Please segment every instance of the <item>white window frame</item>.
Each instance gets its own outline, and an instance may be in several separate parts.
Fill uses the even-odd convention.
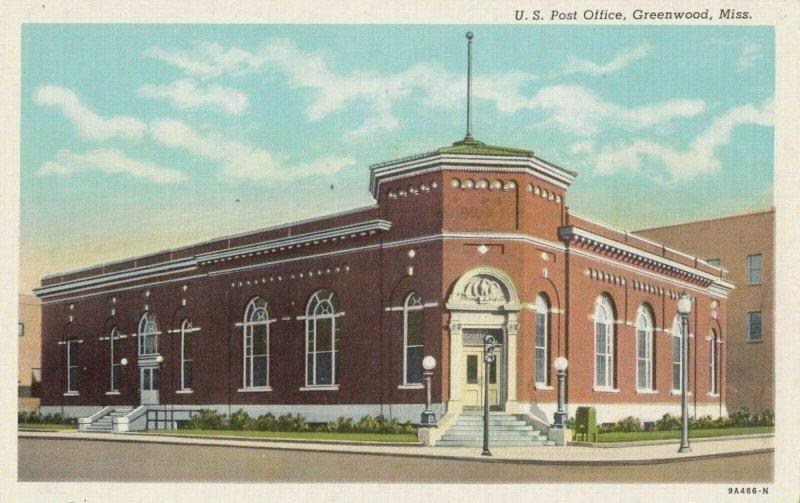
[[[261,297],[252,298],[246,307],[243,322],[243,389],[248,390],[270,389],[270,327],[269,306],[265,299]],[[263,326],[265,331],[265,354],[254,354],[254,337],[253,333],[256,326]],[[254,385],[254,362],[256,358],[265,358],[265,385]]]
[[[747,285],[758,285],[762,284],[763,260],[761,252],[755,254],[751,254],[747,256]],[[756,268],[753,263],[756,258],[758,259],[758,265]],[[754,277],[757,272],[757,278]]]
[[[187,387],[185,371],[187,362],[190,367],[190,377],[193,377],[193,356],[190,358],[186,358],[187,341],[190,346],[192,343],[190,339],[192,333],[198,331],[193,328],[191,321],[187,318],[181,323],[180,334],[181,338],[180,345],[180,390],[185,391],[192,391],[191,381]]]
[[[423,320],[420,325],[420,339],[423,339],[424,314],[424,303],[422,298],[417,292],[411,292],[406,297],[403,308],[403,386],[423,385],[422,377],[420,374],[420,381],[413,381],[409,380],[409,363],[408,354],[410,349],[415,348],[423,348],[425,344],[410,345],[408,341],[408,333],[409,325],[408,320],[409,314],[418,312]]]
[[[536,299],[534,306],[534,383],[540,387],[547,387],[549,382],[549,360],[548,356],[549,348],[550,329],[549,316],[549,303],[543,294],[539,294]]]
[[[712,396],[718,396],[718,377],[717,373],[718,357],[718,350],[717,346],[718,342],[718,336],[715,330],[711,328],[709,336],[709,394]]]
[[[109,351],[110,361],[109,388],[109,392],[120,392],[120,383],[115,378],[115,371],[122,368],[119,357],[118,351],[115,351],[115,345],[119,351],[118,345],[120,340],[122,339],[118,327],[114,326],[109,336]],[[119,380],[121,381],[121,372],[120,370]]]
[[[759,342],[763,341],[763,321],[762,312],[759,310],[752,310],[746,312],[746,336],[747,342]],[[758,314],[759,320],[759,327],[758,338],[751,337],[752,333],[752,323],[751,318],[753,314]]]
[[[615,332],[614,327],[614,311],[610,300],[607,295],[601,295],[596,299],[593,319],[594,331],[594,353],[595,357],[594,366],[594,389],[597,391],[616,391],[614,380],[614,336]],[[604,347],[599,347],[599,337],[601,334],[598,330],[598,324],[603,326],[599,329],[605,331],[605,343]],[[602,376],[598,376],[599,368],[598,362],[602,360],[605,365],[605,371]]]
[[[78,375],[79,371],[78,354],[77,349],[80,342],[79,340],[68,340],[66,343],[66,368],[67,372],[66,379],[66,393],[71,394],[76,394],[79,392],[78,387],[79,382]],[[72,374],[72,370],[75,369],[75,378],[73,383]]]
[[[138,356],[158,355],[158,337],[159,333],[156,317],[151,311],[147,311],[141,316],[138,331]]]
[[[683,337],[681,331],[681,323],[679,315],[674,317],[671,333],[673,339],[672,343],[671,389],[672,393],[677,393],[681,392],[683,364]],[[677,373],[677,382],[676,379],[676,371]]]
[[[636,352],[637,356],[636,377],[636,387],[637,391],[654,391],[653,366],[653,353],[654,325],[651,311],[646,305],[642,304],[637,310],[636,327]],[[640,372],[644,369],[644,386],[640,379]],[[644,346],[644,355],[641,354],[640,349]],[[644,338],[644,344],[642,344],[642,338]]]
[[[305,377],[305,388],[336,388],[338,383],[336,374],[339,332],[338,318],[344,314],[337,309],[338,301],[334,293],[324,289],[316,292],[312,295],[307,304],[305,320],[306,326]],[[319,320],[330,320],[330,329],[331,347],[330,351],[317,351],[318,332],[317,327]],[[317,359],[319,355],[325,353],[331,353],[331,383],[320,383],[317,374]],[[309,381],[309,365],[311,365],[311,378]]]

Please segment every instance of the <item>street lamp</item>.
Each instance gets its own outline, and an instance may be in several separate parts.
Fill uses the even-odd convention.
[[[682,344],[681,353],[681,419],[682,423],[681,434],[681,441],[678,453],[691,452],[688,437],[688,405],[687,401],[688,381],[688,337],[689,333],[688,320],[689,313],[691,312],[691,298],[683,291],[678,302],[677,308],[681,323],[681,340]]]
[[[553,427],[561,429],[565,428],[566,411],[564,411],[565,393],[565,384],[566,370],[568,366],[568,361],[564,356],[560,356],[555,359],[554,364],[558,380],[558,408],[554,415],[554,420]]]
[[[423,375],[424,375],[426,390],[426,407],[421,416],[421,427],[431,427],[435,425],[436,421],[435,413],[431,410],[431,379],[433,374],[433,370],[436,366],[436,361],[434,357],[429,355],[423,359],[422,364],[424,371]]]
[[[484,339],[484,361],[485,367],[483,379],[484,383],[484,398],[483,402],[484,408],[484,420],[483,443],[483,448],[482,455],[487,456],[491,456],[489,449],[489,384],[490,366],[495,360],[495,356],[493,352],[495,342],[495,338],[491,335],[486,335]]]

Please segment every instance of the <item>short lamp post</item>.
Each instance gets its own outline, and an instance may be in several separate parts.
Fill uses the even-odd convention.
[[[420,427],[433,427],[436,423],[436,417],[431,408],[431,381],[434,370],[436,366],[436,361],[434,357],[429,355],[423,359],[422,364],[424,371],[423,376],[424,376],[426,391],[426,409],[422,412]]]
[[[558,356],[554,362],[554,366],[558,380],[558,406],[557,410],[554,414],[554,419],[553,428],[565,429],[566,425],[566,413],[564,409],[565,399],[565,384],[566,370],[568,366],[568,360],[562,356]]]
[[[495,342],[495,338],[491,335],[486,335],[484,339],[484,361],[485,367],[483,379],[483,400],[484,412],[483,445],[482,456],[490,456],[492,455],[489,449],[489,384],[490,366],[495,360],[495,356],[493,353]]]
[[[688,345],[689,331],[688,318],[691,311],[691,299],[684,291],[679,298],[677,308],[681,323],[681,343],[682,341],[681,356],[681,440],[678,452],[681,453],[691,452],[688,437],[689,428],[688,415],[688,402],[687,398],[688,388],[688,356],[689,358]]]

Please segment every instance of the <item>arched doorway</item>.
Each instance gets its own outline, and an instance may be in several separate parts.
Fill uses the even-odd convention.
[[[450,315],[449,325],[450,339],[449,397],[447,411],[457,413],[465,409],[477,409],[483,406],[482,386],[485,379],[489,384],[489,406],[494,409],[509,410],[516,401],[516,354],[519,310],[521,306],[516,289],[510,277],[503,271],[490,267],[479,267],[468,271],[456,281],[447,300],[446,307]],[[497,356],[495,365],[489,369],[489,374],[485,376],[482,354],[485,335],[493,335],[499,344],[495,351]]]

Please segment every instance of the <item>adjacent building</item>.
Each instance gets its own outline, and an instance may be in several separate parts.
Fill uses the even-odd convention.
[[[728,278],[737,286],[728,299],[728,337],[726,341],[727,367],[726,391],[729,410],[747,407],[752,414],[774,408],[774,237],[775,213],[773,209],[768,211],[720,218],[638,231],[637,235],[657,240],[704,258],[709,263],[722,267],[728,271]]]
[[[19,294],[19,315],[17,336],[18,346],[18,407],[22,410],[32,410],[37,408],[39,403],[40,380],[41,344],[41,303],[38,298],[32,295]]]
[[[556,408],[557,380],[552,363],[558,355],[568,358],[566,397],[571,416],[578,405],[593,405],[601,423],[632,415],[648,421],[679,410],[682,365],[688,365],[692,414],[726,415],[726,350],[729,346],[728,295],[733,287],[724,269],[704,259],[723,257],[704,253],[697,257],[579,215],[567,208],[568,190],[576,174],[547,162],[527,150],[486,145],[469,137],[447,147],[370,167],[370,189],[376,203],[355,210],[44,277],[36,293],[42,300],[42,409],[82,417],[122,407],[132,424],[147,411],[179,412],[211,407],[227,414],[242,408],[252,414],[298,412],[315,421],[368,414],[418,421],[426,401],[421,360],[428,354],[437,360],[432,382],[433,406],[442,427],[451,424],[463,411],[483,407],[482,384],[488,383],[490,407],[528,416],[546,428]],[[675,307],[683,292],[691,297],[689,362],[683,362]],[[495,361],[485,376],[482,353],[486,335],[496,338]],[[772,273],[766,260],[762,262],[762,278]]]

